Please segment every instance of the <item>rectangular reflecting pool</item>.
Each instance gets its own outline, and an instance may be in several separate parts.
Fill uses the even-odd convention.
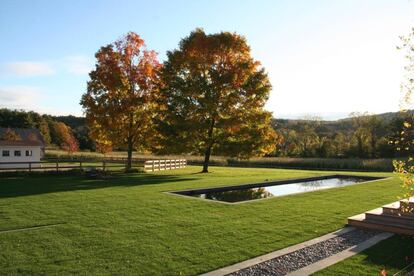
[[[382,179],[382,177],[361,176],[343,175],[331,175],[329,176],[313,177],[309,178],[285,180],[241,185],[191,190],[173,191],[172,193],[205,199],[232,203],[260,199],[299,193],[308,192],[325,189],[338,187],[342,187],[362,182]]]

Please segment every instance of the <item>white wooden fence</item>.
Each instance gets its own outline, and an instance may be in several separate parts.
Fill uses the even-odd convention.
[[[175,159],[173,160],[148,160],[144,162],[144,170],[147,171],[154,171],[169,170],[183,168],[187,167],[187,163],[186,159]]]
[[[38,162],[0,162],[0,171],[30,171],[28,172],[37,171],[64,171],[72,169],[77,169],[82,170],[90,168],[98,168],[104,170],[123,170],[126,165],[126,158],[119,158],[115,159],[111,158],[112,159],[94,160],[53,160]],[[132,168],[140,168],[146,171],[156,171],[177,169],[186,167],[187,163],[186,159],[175,159],[171,160],[167,159],[159,160],[142,160],[134,159],[132,163]]]

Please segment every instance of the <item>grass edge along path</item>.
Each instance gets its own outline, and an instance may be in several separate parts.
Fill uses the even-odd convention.
[[[399,272],[401,273],[398,275],[406,275],[402,272],[407,272],[414,269],[414,237],[412,237],[401,235],[395,235],[392,237],[383,241],[364,251],[343,261],[326,268],[311,275],[319,276],[326,275],[355,275],[355,271],[360,275],[379,275],[383,269],[389,275],[393,275]],[[401,271],[408,266],[409,266],[409,271]]]

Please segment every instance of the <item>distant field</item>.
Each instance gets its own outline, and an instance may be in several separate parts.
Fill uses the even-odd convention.
[[[83,151],[75,152],[70,156],[66,151],[60,150],[56,150],[46,149],[46,157],[52,158],[59,157],[84,157],[88,158],[93,157],[101,158],[108,157],[120,157],[127,158],[127,152],[123,151],[117,151],[111,152],[105,155],[97,152],[93,152]],[[154,159],[175,159],[186,158],[187,160],[202,161],[203,157],[199,156],[183,155],[159,155],[145,154],[134,152],[133,154],[133,158]],[[213,162],[216,161],[226,162],[226,157],[219,157],[215,156],[211,158]]]
[[[323,158],[299,158],[277,157],[272,157],[252,158],[248,160],[238,160],[221,156],[212,156],[210,159],[210,165],[225,166],[256,167],[279,168],[310,169],[320,169],[358,171],[378,171],[389,172],[393,171],[392,159],[345,159]],[[183,158],[188,160],[190,164],[197,165],[203,164],[203,156],[183,155],[165,155],[161,156],[148,154],[133,153],[133,157],[147,159],[179,159]],[[126,152],[114,152],[104,155],[93,152],[77,152],[72,155],[78,157],[100,157],[125,157],[127,156]],[[59,150],[46,150],[47,157],[68,157],[67,152]]]
[[[272,180],[331,174],[335,172],[317,171],[212,167],[209,174],[199,174],[201,167],[191,166],[185,169],[153,173],[119,174],[116,178],[108,180],[93,180],[78,176],[17,176],[0,178],[0,274],[123,274],[146,275],[195,275],[308,240],[343,227],[348,217],[396,200],[397,196],[401,193],[399,180],[389,173],[359,173],[374,176],[388,176],[392,178],[363,184],[232,205],[167,194],[163,191],[257,182],[267,179]],[[12,232],[3,231],[53,224],[57,226]],[[387,263],[379,258],[378,265]],[[353,275],[359,275],[357,266]],[[396,266],[391,270],[395,271],[400,267]]]

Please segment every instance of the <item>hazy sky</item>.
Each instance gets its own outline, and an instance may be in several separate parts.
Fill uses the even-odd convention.
[[[399,36],[407,34],[414,25],[414,0],[353,0],[300,1],[254,0],[118,1],[89,0],[57,1],[36,1],[0,0],[0,107],[28,109],[51,114],[66,114],[83,115],[78,101],[85,90],[89,72],[93,66],[95,52],[102,46],[112,42],[129,31],[134,31],[144,38],[148,48],[156,50],[161,60],[165,59],[165,52],[178,46],[179,41],[199,26],[207,32],[231,31],[244,35],[252,49],[253,56],[262,62],[269,74],[273,87],[267,107],[276,117],[292,118],[309,114],[316,114],[328,119],[342,117],[353,111],[367,111],[375,113],[398,110],[400,95],[399,85],[402,79],[404,62],[403,55],[395,49],[399,42]]]

